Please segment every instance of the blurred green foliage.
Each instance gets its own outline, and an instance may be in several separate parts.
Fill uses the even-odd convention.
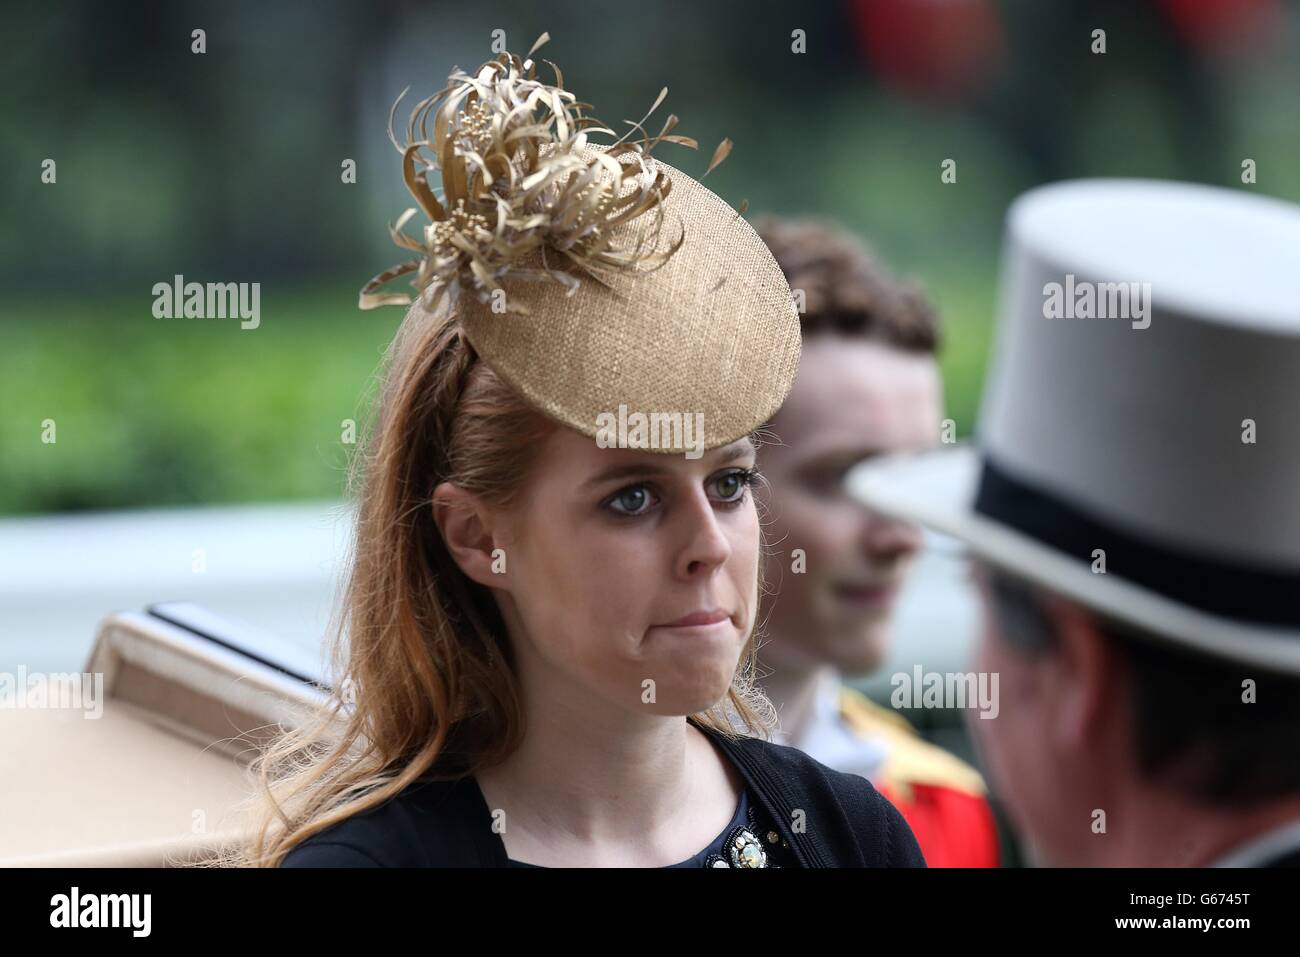
[[[385,347],[402,318],[402,308],[358,312],[355,289],[289,290],[263,288],[261,326],[243,331],[237,319],[155,319],[151,300],[98,302],[92,315],[81,300],[26,303],[0,324],[0,381],[5,384],[5,413],[1,418],[0,513],[325,497],[343,494],[350,447],[342,442],[344,420],[354,420],[360,437]],[[948,318],[943,364],[950,413],[963,433],[973,422],[988,335],[991,283],[981,277],[952,275],[926,284]],[[46,419],[54,421],[56,442],[42,442]]]
[[[5,385],[5,414],[1,417],[0,511],[15,512],[332,496],[342,493],[349,448],[342,441],[344,419],[364,423],[366,398],[386,344],[401,318],[402,309],[363,313],[356,310],[356,290],[292,291],[263,287],[261,326],[243,331],[237,319],[157,319],[151,314],[152,299],[96,302],[92,311],[80,300],[10,306],[13,315],[0,325],[0,379]],[[56,443],[42,442],[44,421],[54,420]]]

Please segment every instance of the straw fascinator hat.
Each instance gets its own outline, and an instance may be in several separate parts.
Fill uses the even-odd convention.
[[[1300,306],[1295,279],[1300,237],[1300,206],[1235,190],[1149,180],[1081,180],[1037,188],[1019,198],[1008,212],[997,342],[980,417],[977,448],[953,448],[868,462],[849,473],[849,486],[862,501],[882,512],[915,520],[961,539],[976,556],[1167,641],[1228,660],[1300,675]]]
[[[550,38],[543,33],[524,59],[505,52],[470,74],[455,69],[445,88],[414,106],[403,143],[388,129],[402,159],[405,184],[417,202],[390,230],[395,243],[416,255],[367,282],[359,297],[362,310],[393,304],[452,314],[480,358],[539,411],[585,435],[596,436],[601,417],[620,413],[703,415],[703,450],[725,445],[751,433],[778,409],[793,383],[800,351],[799,320],[785,276],[764,244],[741,214],[689,176],[650,155],[664,141],[696,149],[696,141],[673,133],[675,115],[652,138],[638,121],[622,138],[585,112],[591,105],[576,101],[553,62],[554,86],[538,80],[532,53]],[[378,291],[389,281],[409,274],[417,295]],[[420,211],[429,220],[418,238],[403,229]],[[654,451],[683,451],[683,445],[664,438]],[[722,141],[709,170],[724,159],[731,144]],[[606,146],[587,142],[596,133],[611,138]],[[436,171],[442,188],[435,190],[428,177]]]

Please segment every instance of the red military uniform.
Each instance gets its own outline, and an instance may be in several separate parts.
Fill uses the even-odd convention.
[[[840,718],[856,735],[882,743],[886,752],[878,772],[872,776],[872,783],[899,809],[913,830],[929,867],[999,867],[999,841],[995,821],[988,803],[985,785],[980,773],[955,756],[924,740],[901,715],[873,703],[859,692],[844,685],[839,696]]]

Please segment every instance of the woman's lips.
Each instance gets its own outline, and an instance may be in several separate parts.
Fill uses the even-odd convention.
[[[713,625],[727,620],[730,616],[724,611],[719,609],[697,611],[675,621],[658,627],[680,628],[695,627]]]

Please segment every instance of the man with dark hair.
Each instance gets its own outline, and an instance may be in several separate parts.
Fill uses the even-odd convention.
[[[1018,706],[999,716],[997,733],[984,737],[984,753],[997,780],[1015,782],[1005,796],[1016,819],[1030,821],[1037,854],[1046,860],[1091,866],[1203,865],[1251,836],[1292,821],[1291,835],[1300,840],[1300,763],[1294,752],[1300,737],[1300,678],[1260,669],[1232,669],[1218,658],[1181,651],[1157,635],[1089,612],[990,564],[977,561],[977,576],[988,601],[990,635],[981,643],[977,669],[1000,674],[1003,689],[1018,694]],[[1300,866],[1300,848],[1292,848],[1291,865]],[[1077,825],[1095,817],[1099,831]]]
[[[978,449],[963,448],[867,463],[847,479],[857,499],[897,517],[919,521],[966,542],[985,601],[985,625],[975,654],[978,670],[999,677],[1001,706],[993,720],[970,719],[989,775],[1034,859],[1058,866],[1300,866],[1300,561],[1300,374],[1300,313],[1296,312],[1292,261],[1278,251],[1300,249],[1300,206],[1232,190],[1143,180],[1084,180],[1041,187],[1016,200],[1009,212],[997,346],[980,416]]]
[[[850,467],[877,454],[930,447],[938,441],[943,394],[935,357],[939,336],[936,312],[917,285],[892,277],[858,239],[826,221],[765,219],[755,225],[787,277],[800,311],[803,348],[798,377],[786,402],[768,426],[772,435],[760,452],[770,556],[763,618],[770,640],[760,648],[760,681],[780,713],[780,738],[834,768],[866,775],[904,813],[930,866],[997,866],[998,836],[980,775],[959,759],[922,739],[901,715],[876,705],[843,680],[879,668],[887,651],[894,604],[922,538],[918,527],[871,512],[849,497],[842,481]]]

